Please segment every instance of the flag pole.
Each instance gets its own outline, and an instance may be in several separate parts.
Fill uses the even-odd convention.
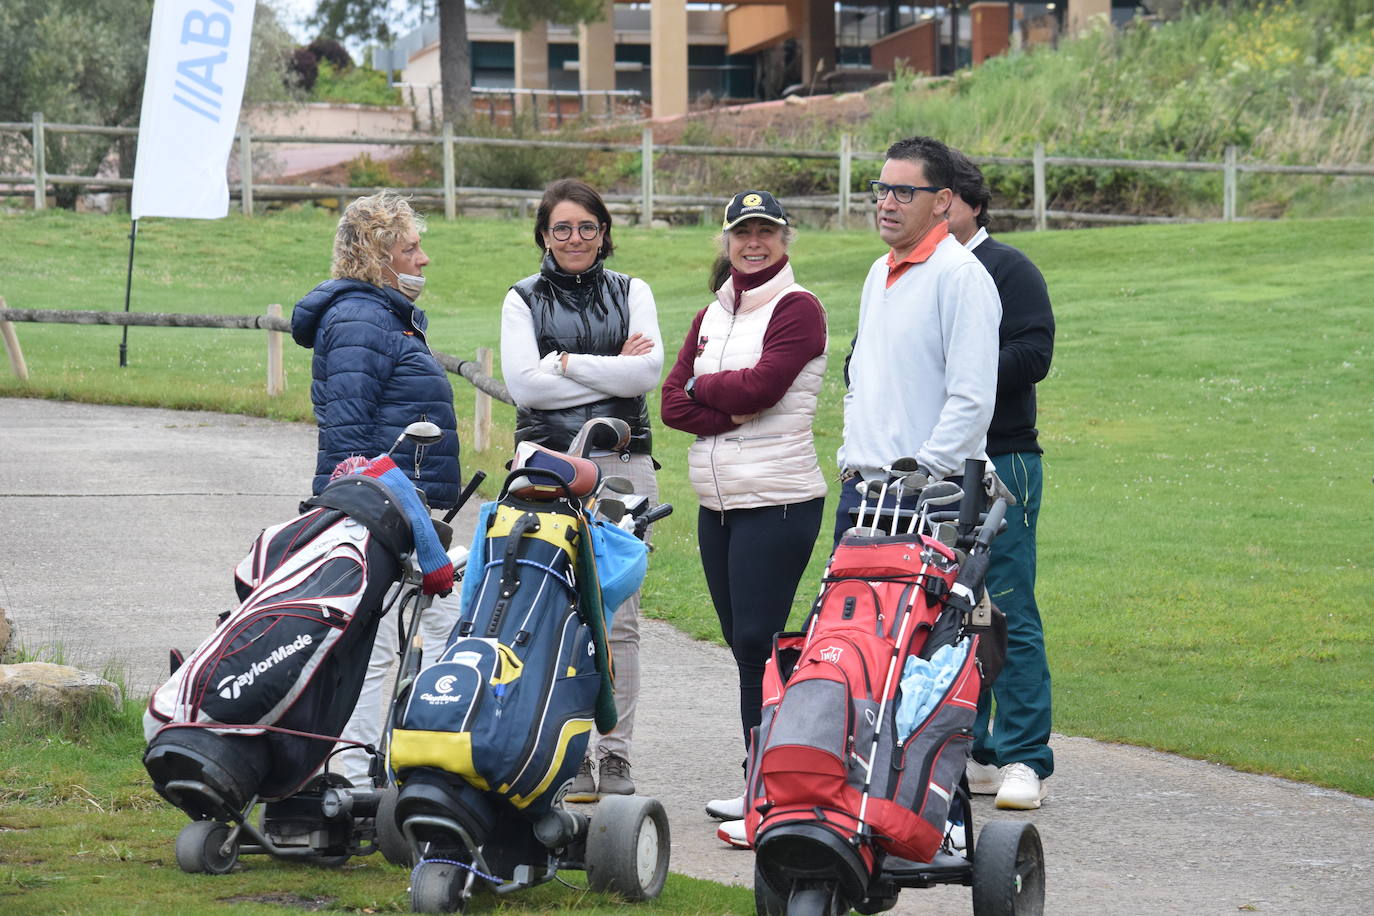
[[[133,264],[134,260],[134,248],[137,231],[137,219],[133,218],[131,222],[131,229],[129,235],[130,246],[129,250],[128,269],[126,280],[126,291],[124,309],[126,315],[130,310],[130,296]],[[126,323],[123,328],[122,340],[119,346],[119,368],[127,368],[127,352],[128,326]]]

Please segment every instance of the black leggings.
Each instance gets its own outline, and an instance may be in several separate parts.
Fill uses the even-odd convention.
[[[764,666],[771,653],[773,634],[785,628],[797,587],[811,556],[823,514],[824,497],[787,505],[718,511],[700,508],[698,523],[699,550],[706,580],[725,639],[732,651],[739,671],[740,711],[746,748],[750,730],[759,724]]]

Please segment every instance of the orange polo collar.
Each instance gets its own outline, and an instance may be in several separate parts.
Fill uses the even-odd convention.
[[[910,267],[928,260],[938,245],[949,233],[948,221],[942,220],[933,227],[906,258],[899,262],[895,261],[895,252],[890,250],[886,260],[888,271],[886,287],[890,288]]]

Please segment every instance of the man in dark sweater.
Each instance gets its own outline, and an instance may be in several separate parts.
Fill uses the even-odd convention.
[[[1053,771],[1053,753],[1048,745],[1051,728],[1051,681],[1045,652],[1043,629],[1034,594],[1036,567],[1036,524],[1042,498],[1041,449],[1037,441],[1035,384],[1047,376],[1053,352],[1054,321],[1044,277],[1021,251],[992,239],[986,230],[990,192],[978,167],[962,154],[955,151],[954,197],[948,216],[951,233],[972,252],[992,276],[1002,301],[996,404],[987,437],[987,451],[999,476],[1016,497],[1018,505],[1007,509],[1007,530],[995,540],[986,582],[991,598],[1008,618],[1008,648],[1004,666],[989,695],[985,692],[979,705],[972,756],[968,766],[970,789],[976,794],[995,794],[998,809],[1036,809],[1047,792],[1043,782]],[[989,723],[995,703],[995,720]]]

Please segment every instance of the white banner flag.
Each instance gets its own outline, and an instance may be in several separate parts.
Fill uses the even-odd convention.
[[[138,140],[131,210],[132,219],[151,216],[215,219],[227,215],[229,200],[226,167],[237,124],[249,58],[255,0],[155,0]]]

